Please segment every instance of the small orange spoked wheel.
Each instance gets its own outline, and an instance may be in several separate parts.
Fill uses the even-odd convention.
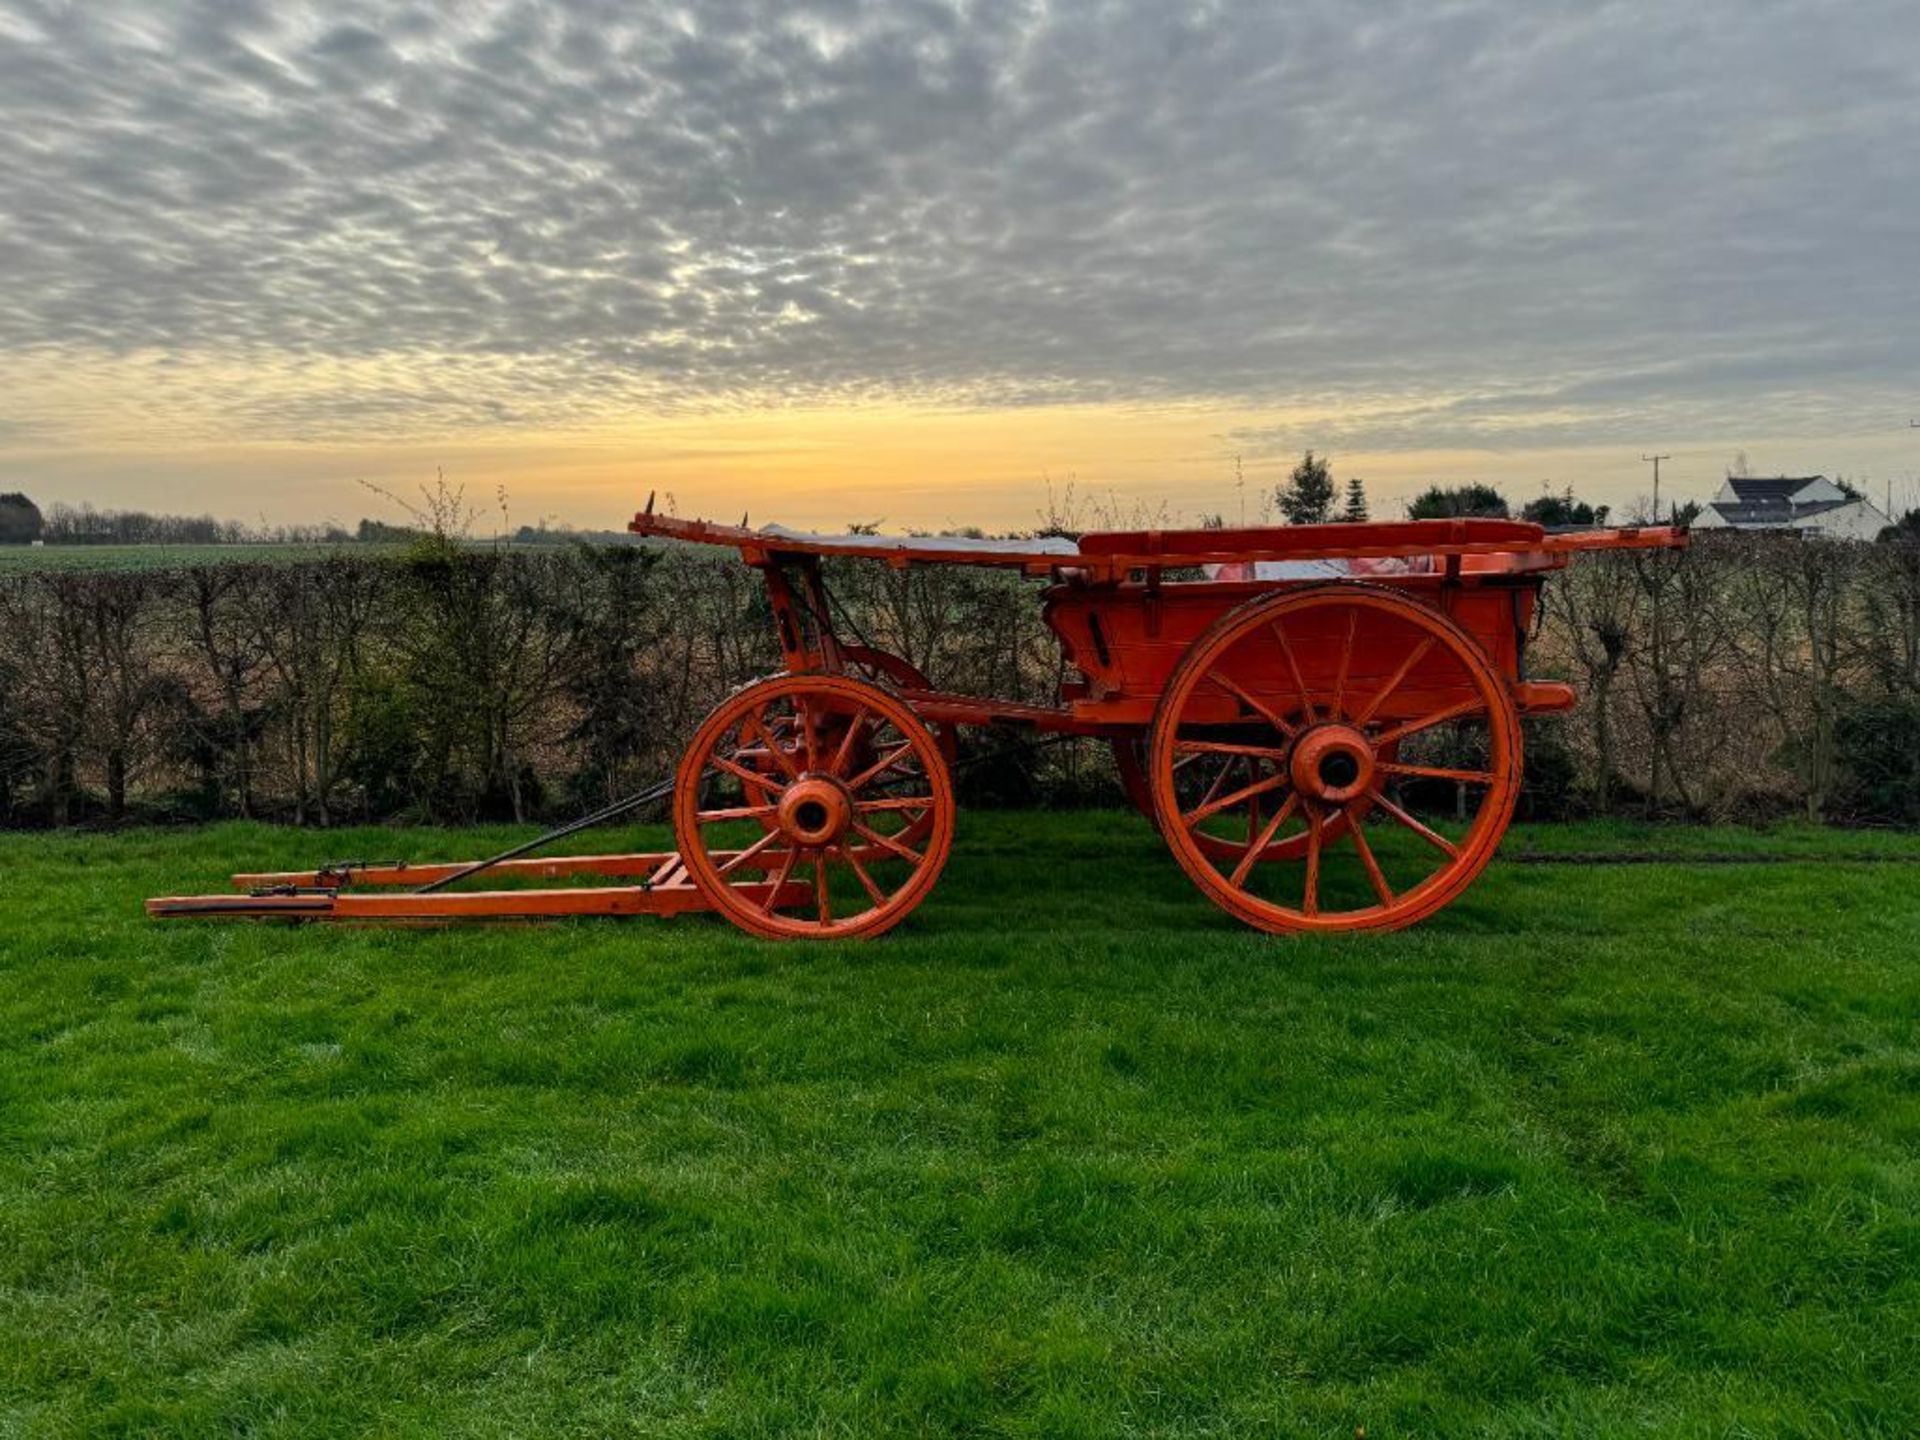
[[[842,645],[841,658],[855,678],[867,680],[891,692],[903,689],[932,690],[930,678],[905,659],[889,652],[862,646]],[[932,729],[948,767],[958,762],[959,733],[953,725],[934,725]],[[766,775],[778,775],[770,749],[762,745],[741,750],[735,757]],[[790,746],[798,742],[793,714],[772,716],[768,735]],[[931,810],[917,818],[910,830],[895,838],[914,846],[929,833],[933,819]]]
[[[949,772],[936,739],[904,703],[875,685],[846,675],[786,675],[755,683],[732,695],[707,718],[686,751],[676,775],[674,823],[682,860],[708,904],[744,930],[768,938],[845,938],[878,935],[903,920],[933,886],[951,848],[955,808]]]
[[[1486,867],[1508,825],[1520,787],[1522,752],[1518,714],[1503,678],[1473,639],[1438,610],[1388,590],[1349,583],[1265,596],[1228,614],[1196,642],[1170,678],[1155,716],[1147,767],[1159,827],[1182,867],[1214,903],[1253,926],[1274,932],[1394,929],[1414,923],[1448,904]],[[1447,818],[1422,819],[1410,789],[1452,801]]]

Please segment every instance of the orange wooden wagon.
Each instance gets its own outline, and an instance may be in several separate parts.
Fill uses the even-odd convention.
[[[1298,527],[1093,533],[1074,540],[995,541],[814,535],[685,521],[652,513],[651,505],[630,527],[642,535],[733,547],[764,576],[785,670],[733,693],[699,726],[672,780],[544,838],[545,843],[653,800],[671,799],[677,852],[531,860],[528,846],[473,864],[347,864],[304,873],[236,875],[236,894],[150,900],[153,915],[425,922],[714,910],[753,934],[775,938],[871,937],[901,922],[933,887],[950,852],[955,820],[956,727],[996,726],[1109,741],[1131,801],[1152,819],[1180,866],[1209,899],[1246,923],[1271,932],[1391,929],[1417,922],[1455,899],[1489,862],[1512,816],[1522,780],[1522,717],[1572,707],[1570,686],[1525,678],[1524,656],[1544,578],[1580,550],[1684,546],[1685,531],[1652,527],[1549,534],[1533,523],[1474,519]],[[894,564],[1009,566],[1046,582],[1044,612],[1072,676],[1049,707],[940,691],[906,661],[839,633],[823,567],[830,556]],[[455,888],[478,876],[596,882],[547,888]]]

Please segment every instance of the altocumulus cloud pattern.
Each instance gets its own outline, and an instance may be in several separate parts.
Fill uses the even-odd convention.
[[[1363,416],[1349,442],[1547,442],[1648,420],[1707,434],[1720,416],[1766,409],[1818,428],[1907,402],[1920,304],[1920,30],[1910,0],[1824,5],[1708,0],[1564,4],[963,0],[858,3],[487,0],[431,5],[0,0],[0,364],[42,374],[76,357],[134,357],[329,380],[212,398],[234,423],[312,434],[434,423],[479,427],[656,408],[889,397],[935,402],[1270,400],[1310,393]]]

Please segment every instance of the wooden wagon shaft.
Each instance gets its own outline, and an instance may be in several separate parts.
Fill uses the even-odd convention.
[[[398,862],[331,866],[312,871],[237,873],[231,878],[235,888],[243,891],[287,886],[331,889],[408,887],[428,884],[456,874],[473,862]],[[606,878],[646,879],[652,883],[664,883],[679,858],[674,852],[572,856],[507,861],[496,864],[486,872],[490,878],[548,880],[590,875]]]
[[[655,887],[621,886],[481,891],[360,893],[350,889],[267,895],[210,895],[149,899],[147,913],[156,918],[201,918],[444,924],[460,921],[544,920],[576,916],[676,915],[710,909],[710,902],[691,882]],[[788,906],[803,904],[811,892],[799,882],[784,883],[775,898],[770,882],[742,882],[739,889],[755,903]]]
[[[232,875],[233,888],[240,892],[285,888],[345,890],[349,889],[417,887],[454,875],[474,863],[467,861],[425,862],[396,861],[373,863],[358,862],[293,872],[243,872]],[[552,880],[585,877],[636,879],[656,888],[685,881],[686,869],[677,851],[551,857],[500,862],[485,872],[490,878]],[[722,864],[735,860],[740,852],[719,852]]]
[[[677,852],[646,852],[509,861],[490,867],[486,874],[500,878],[558,880],[584,876],[641,881],[633,885],[439,892],[425,895],[392,891],[433,882],[466,869],[472,862],[390,862],[333,866],[311,871],[236,873],[232,878],[236,894],[153,898],[147,902],[148,913],[158,918],[210,917],[445,922],[464,919],[551,918],[572,915],[671,915],[708,907]],[[741,881],[742,886],[760,900],[770,898],[766,882]],[[780,903],[798,903],[803,888],[789,883]],[[739,852],[723,852],[722,864],[734,860]]]

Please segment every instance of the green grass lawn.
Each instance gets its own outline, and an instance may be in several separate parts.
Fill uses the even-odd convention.
[[[1794,864],[1496,865],[1465,899],[1414,933],[1304,941],[1246,933],[1202,902],[1137,819],[967,813],[943,884],[900,932],[870,945],[783,948],[739,937],[709,918],[435,931],[149,924],[143,896],[215,886],[232,866],[486,850],[507,832],[312,835],[247,826],[101,837],[0,837],[0,1434],[902,1435],[1886,1435],[1920,1434],[1920,866],[1920,838],[1586,827],[1516,831],[1511,849],[1803,854]]]

